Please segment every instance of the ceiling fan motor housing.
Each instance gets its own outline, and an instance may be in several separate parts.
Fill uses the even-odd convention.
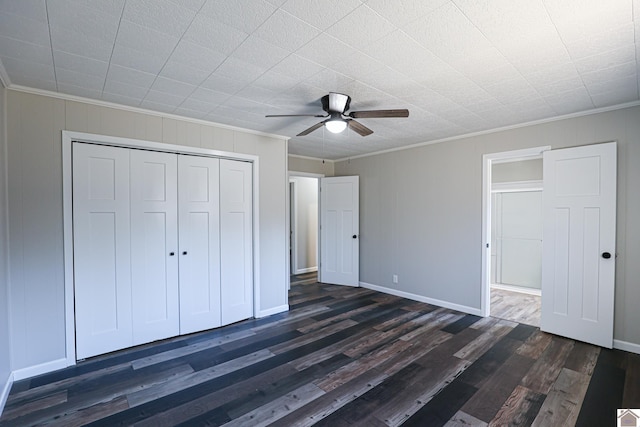
[[[350,96],[338,93],[330,92],[329,94],[324,96],[321,98],[322,106],[323,110],[330,114],[333,113],[343,113],[349,109],[351,100]]]

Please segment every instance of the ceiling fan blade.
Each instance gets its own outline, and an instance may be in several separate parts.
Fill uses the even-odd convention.
[[[325,106],[325,100],[328,109],[324,109],[329,113],[335,112],[342,113],[349,107],[350,101],[350,96],[338,93],[331,92],[325,97],[327,98],[323,97],[323,109]]]
[[[327,117],[327,115],[322,115],[316,114],[318,115],[308,114],[287,114],[283,115],[267,115],[264,117],[317,117],[321,118],[323,117]]]
[[[383,118],[404,117],[408,117],[410,112],[406,109],[392,109],[390,110],[379,110],[357,111],[353,111],[349,113],[349,117],[356,118]]]
[[[324,125],[325,121],[322,121],[318,123],[303,131],[297,135],[295,136],[303,136],[307,135],[312,132],[321,127]]]
[[[369,135],[373,133],[373,131],[360,123],[354,120],[350,119],[349,121],[348,119],[348,126],[357,133],[363,137]]]

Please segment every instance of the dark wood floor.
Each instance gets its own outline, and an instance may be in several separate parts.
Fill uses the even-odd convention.
[[[514,425],[565,426],[615,426],[616,408],[640,408],[640,356],[616,350],[608,350],[539,332],[538,328],[490,317],[482,318],[364,289],[315,284],[299,284],[291,286],[289,312],[91,359],[73,367],[15,383],[0,422],[2,426],[50,425],[145,426],[186,425],[367,426],[400,425],[409,426]]]
[[[295,275],[290,275],[290,285],[307,284],[311,284],[317,282],[318,275],[316,271],[311,272]]]

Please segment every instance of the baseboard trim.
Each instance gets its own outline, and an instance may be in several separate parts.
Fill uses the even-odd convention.
[[[319,269],[316,267],[308,267],[310,268],[297,269],[295,273],[296,275],[301,274],[312,272],[315,272]]]
[[[266,310],[259,311],[256,315],[255,317],[257,318],[261,318],[276,314],[283,312],[289,311],[289,305],[287,304],[283,305]]]
[[[509,285],[499,284],[492,284],[489,286],[493,289],[497,289],[526,294],[532,295],[541,296],[541,290],[539,289],[522,287]]]
[[[51,372],[57,370],[65,368],[69,366],[67,358],[60,359],[32,366],[16,370],[13,371],[14,381],[18,381],[24,379]]]
[[[626,351],[633,353],[640,354],[640,344],[631,343],[629,342],[614,339],[613,344],[613,348]]]
[[[10,372],[8,377],[4,385],[4,386],[0,392],[0,417],[2,414],[9,395],[12,385],[14,381],[14,376],[12,372]]]
[[[427,297],[394,289],[368,283],[364,282],[360,282],[360,286],[369,289],[405,298],[438,306],[454,310],[473,315],[482,316],[480,309],[475,308]]]

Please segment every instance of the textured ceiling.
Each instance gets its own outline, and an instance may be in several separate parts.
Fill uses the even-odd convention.
[[[293,154],[336,159],[631,102],[639,101],[640,21],[640,0],[166,0],[0,0],[0,57],[3,81],[10,87],[23,86],[96,99],[292,137],[288,150]],[[314,118],[264,118],[265,114],[322,113],[319,99],[331,90],[352,96],[351,110],[409,108],[410,118],[360,119],[375,132],[364,138],[352,132],[334,135],[320,129],[305,137],[294,136],[318,121]]]

